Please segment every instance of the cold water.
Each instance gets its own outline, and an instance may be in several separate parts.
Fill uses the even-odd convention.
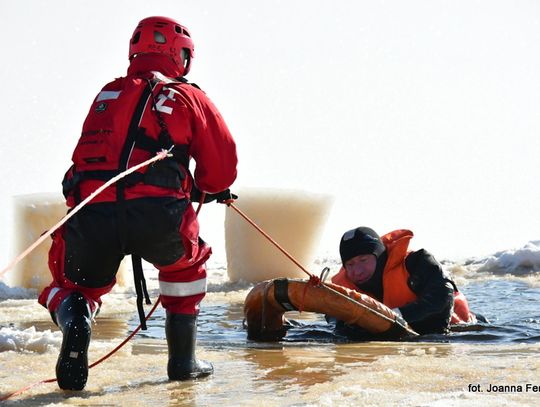
[[[224,266],[211,265],[209,292],[202,304],[199,321],[198,356],[215,364],[215,374],[209,378],[194,382],[170,383],[166,376],[167,347],[164,337],[164,311],[159,307],[149,321],[147,331],[141,332],[116,354],[91,370],[86,390],[79,393],[62,392],[53,384],[41,384],[5,403],[16,405],[74,404],[79,405],[120,405],[149,403],[153,405],[231,406],[246,405],[276,406],[325,405],[537,405],[540,400],[540,313],[538,305],[540,298],[540,277],[534,267],[487,266],[485,260],[480,267],[477,263],[445,265],[469,300],[471,309],[487,318],[490,322],[453,330],[449,335],[429,335],[404,342],[349,342],[334,334],[321,315],[305,313],[287,313],[287,317],[298,322],[281,342],[265,343],[249,341],[243,326],[243,301],[252,285],[228,282]],[[0,393],[5,394],[41,380],[53,377],[61,336],[49,320],[47,312],[36,304],[30,294],[9,289],[10,297],[0,302]],[[90,362],[94,361],[112,349],[139,324],[132,289],[115,291],[105,298],[101,314],[97,317],[90,349]],[[150,270],[147,274],[152,298],[157,297],[157,280]],[[335,270],[338,263],[330,262],[329,266]]]

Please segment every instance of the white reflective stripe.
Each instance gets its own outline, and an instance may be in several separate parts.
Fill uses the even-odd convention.
[[[168,77],[167,77],[160,72],[156,71],[152,71],[152,73],[156,79],[167,84],[173,83],[177,81],[175,81]]]
[[[160,294],[168,296],[180,297],[184,297],[193,295],[206,293],[206,278],[202,279],[189,282],[171,282],[159,281],[160,290]]]
[[[49,305],[49,304],[53,298],[60,290],[60,288],[52,288],[47,298],[46,304],[48,309]]]
[[[98,95],[96,101],[97,102],[103,101],[104,100],[117,99],[119,96],[121,92],[122,91],[101,91]]]

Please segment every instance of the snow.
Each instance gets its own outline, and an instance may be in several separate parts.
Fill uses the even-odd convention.
[[[36,297],[36,290],[21,288],[23,287],[11,287],[0,281],[0,300],[9,299],[28,299]]]
[[[537,272],[540,272],[540,241],[537,240],[529,242],[520,248],[506,250],[497,252],[484,258],[472,260],[472,264],[479,266],[476,271],[497,274],[502,274],[525,275]]]
[[[44,353],[48,351],[53,347],[55,351],[59,348],[62,341],[62,335],[60,331],[51,332],[50,330],[38,331],[33,326],[23,330],[18,330],[13,328],[7,327],[0,328],[0,352],[11,351],[15,351],[19,352],[24,351],[29,351],[39,353]]]

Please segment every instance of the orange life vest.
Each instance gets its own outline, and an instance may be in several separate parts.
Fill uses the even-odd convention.
[[[401,229],[389,233],[381,237],[381,239],[386,249],[388,258],[383,273],[383,303],[387,306],[391,308],[401,307],[416,300],[418,296],[408,287],[409,274],[405,266],[405,259],[407,255],[409,243],[414,234],[409,230]],[[334,283],[357,291],[362,292],[347,276],[345,268],[343,266],[338,273],[330,280]]]

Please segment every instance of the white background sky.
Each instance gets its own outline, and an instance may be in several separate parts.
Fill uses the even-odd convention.
[[[6,264],[12,239],[11,197],[18,194],[57,191],[91,101],[105,83],[125,73],[129,39],[138,20],[151,15],[165,15],[178,19],[191,29],[197,52],[189,79],[201,86],[220,109],[238,143],[240,162],[237,186],[282,187],[332,193],[337,199],[320,249],[336,256],[339,237],[346,229],[365,224],[382,233],[398,228],[411,228],[416,234],[414,247],[425,247],[440,258],[480,256],[540,239],[539,193],[540,115],[540,2],[491,0],[361,1],[159,1],[12,1],[0,0],[0,37],[3,41],[1,62],[0,157],[2,165],[0,215],[0,259]],[[203,232],[219,254],[223,249],[219,217],[224,208],[204,209]]]

